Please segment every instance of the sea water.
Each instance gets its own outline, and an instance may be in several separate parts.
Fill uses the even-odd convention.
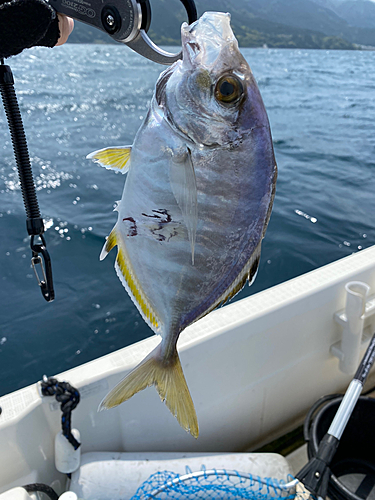
[[[31,252],[26,231],[25,215],[5,113],[0,107],[0,396],[41,379],[43,374],[52,375],[106,354],[152,335],[123,288],[113,269],[115,251],[101,263],[98,257],[104,241],[118,217],[113,211],[114,203],[121,198],[125,177],[99,167],[85,158],[88,153],[107,146],[132,144],[134,136],[145,117],[156,80],[163,67],[142,58],[123,45],[65,45],[56,49],[35,48],[7,61],[12,68],[28,141],[41,212],[46,221],[46,241],[52,260],[56,297],[54,303],[45,303],[30,265]],[[375,52],[359,51],[336,51],[243,49],[258,82],[270,119],[279,173],[274,207],[264,243],[258,277],[250,289],[247,285],[235,299],[242,298],[375,244]]]

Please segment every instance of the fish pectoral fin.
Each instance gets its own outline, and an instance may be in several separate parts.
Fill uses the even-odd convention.
[[[99,407],[99,411],[115,407],[128,400],[135,394],[149,386],[155,385],[161,399],[167,406],[171,412],[177,419],[182,428],[189,432],[193,437],[197,438],[199,434],[198,422],[194,406],[182,369],[178,354],[176,350],[172,361],[166,365],[163,361],[161,355],[161,344],[160,344],[133,370],[104,398]]]
[[[184,222],[187,228],[189,240],[191,245],[192,263],[194,266],[194,255],[198,215],[197,192],[196,178],[190,150],[187,146],[183,154],[177,154],[172,157],[170,172],[170,181],[173,194],[182,213]]]
[[[93,160],[96,163],[105,168],[120,171],[124,174],[128,172],[130,164],[129,160],[131,153],[131,146],[127,146],[125,147],[113,147],[105,148],[91,153],[85,158]]]

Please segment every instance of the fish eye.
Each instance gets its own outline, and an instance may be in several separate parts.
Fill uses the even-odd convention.
[[[223,75],[217,82],[215,88],[215,97],[220,103],[224,104],[233,104],[239,101],[242,96],[244,92],[242,82],[236,76],[232,75]]]

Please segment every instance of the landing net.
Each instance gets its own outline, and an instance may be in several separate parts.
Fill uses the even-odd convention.
[[[275,479],[261,477],[229,470],[203,470],[192,472],[188,469],[186,475],[181,475],[167,471],[159,472],[154,474],[140,486],[131,500],[162,499],[175,500],[193,500],[197,499],[222,500],[248,499],[253,500],[311,500],[309,493],[301,491],[296,486],[298,482],[291,477],[288,483]]]

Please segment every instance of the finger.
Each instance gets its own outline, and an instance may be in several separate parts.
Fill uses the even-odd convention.
[[[55,46],[59,46],[65,43],[73,29],[74,25],[74,21],[73,19],[62,14],[58,13],[58,17],[59,25],[60,36]]]

